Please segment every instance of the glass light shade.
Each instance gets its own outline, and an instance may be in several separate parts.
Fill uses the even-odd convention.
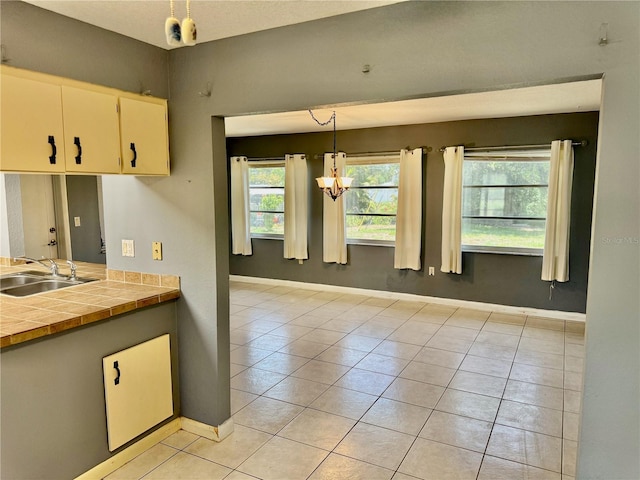
[[[353,181],[353,178],[349,177],[340,177],[340,179],[339,183],[342,188],[346,189],[350,188],[351,185]]]
[[[332,188],[336,179],[335,177],[317,177],[316,180],[320,189],[328,189]]]

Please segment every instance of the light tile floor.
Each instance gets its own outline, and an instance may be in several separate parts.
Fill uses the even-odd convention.
[[[417,302],[231,282],[231,401],[235,432],[219,444],[184,431],[173,434],[106,478],[110,479],[254,479],[277,480],[360,479],[364,480],[459,479],[573,479],[575,472],[583,361],[584,324],[543,318],[479,311]]]

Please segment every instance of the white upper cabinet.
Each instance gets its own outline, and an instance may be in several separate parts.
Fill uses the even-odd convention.
[[[169,160],[167,122],[167,107],[165,101],[155,102],[143,101],[136,99],[120,97],[120,134],[122,161],[122,173],[138,175],[169,175]]]
[[[65,171],[65,150],[63,136],[61,86],[2,74],[0,82],[1,98],[1,136],[0,171],[28,172],[61,173]]]
[[[0,68],[1,114],[1,144],[0,171],[19,172],[99,174],[169,175],[169,163],[167,101],[50,75],[4,66]]]
[[[120,173],[120,160],[118,114],[118,98],[114,95],[66,86],[62,87],[64,130],[65,134],[66,172],[103,173]]]

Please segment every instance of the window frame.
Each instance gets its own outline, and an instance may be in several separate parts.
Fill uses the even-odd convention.
[[[483,216],[471,215],[464,215],[463,211],[464,205],[464,195],[465,189],[484,188],[548,188],[548,177],[546,183],[526,184],[465,185],[463,176],[462,183],[461,214],[461,250],[464,252],[532,256],[543,256],[544,248],[532,248],[509,246],[472,245],[463,243],[463,223],[466,218],[475,218],[517,220],[544,220],[546,229],[546,212],[544,217]],[[551,151],[550,145],[544,147],[521,149],[511,151],[500,149],[493,150],[489,149],[485,150],[465,151],[463,161],[463,174],[464,176],[464,165],[466,161],[515,162],[545,161],[550,162]]]
[[[271,168],[278,167],[285,168],[285,158],[281,160],[248,160],[248,169],[265,168]],[[249,230],[250,238],[280,240],[284,241],[284,233],[259,233],[251,231],[251,223],[250,221]],[[249,213],[250,219],[252,213],[283,214],[283,225],[284,221],[285,209],[283,200],[283,211],[252,210],[251,206],[251,202],[249,202]],[[256,187],[254,188],[275,189],[282,189],[284,194],[285,185],[284,182],[282,186],[264,186]],[[251,189],[252,191],[251,183],[249,183],[249,196],[251,199]],[[285,184],[286,182],[286,175],[285,178]]]
[[[373,165],[400,164],[400,151],[392,153],[380,155],[346,155],[345,170],[348,166],[361,165]],[[372,246],[395,247],[395,230],[393,240],[383,240],[360,238],[349,238],[347,233],[346,240],[347,245],[359,245]],[[397,218],[397,209],[395,214],[383,214],[375,213],[373,214],[349,213],[345,203],[345,230],[347,230],[346,223],[348,216],[359,216],[392,217]],[[399,184],[394,186],[364,186],[360,187],[354,185],[344,194],[348,196],[350,191],[360,189],[364,190],[369,189],[399,189]]]

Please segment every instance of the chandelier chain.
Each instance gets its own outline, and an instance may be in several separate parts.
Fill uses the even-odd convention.
[[[334,110],[331,116],[326,122],[322,122],[317,119],[311,109],[308,109],[309,112],[311,116],[316,123],[321,126],[325,126],[334,121],[334,126],[335,124],[335,118],[336,114]]]
[[[322,122],[317,119],[311,109],[307,109],[313,119],[317,124],[321,126],[325,126],[333,122],[333,160],[334,166],[333,164],[334,171],[336,168],[336,159],[337,155],[336,140],[336,114],[335,110],[330,117],[326,122]]]

